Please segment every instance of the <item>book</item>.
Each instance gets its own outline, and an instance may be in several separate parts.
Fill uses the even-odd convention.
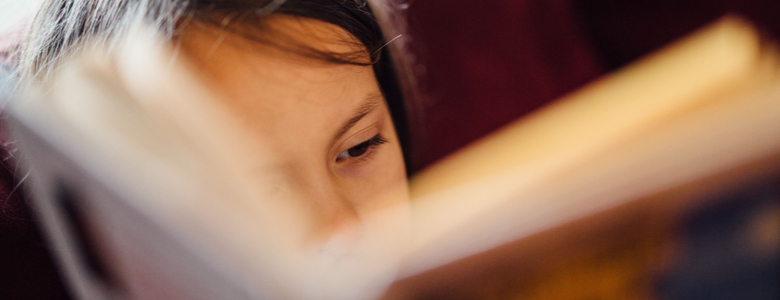
[[[392,222],[398,230],[381,232],[406,241],[398,248],[367,247],[378,259],[346,267],[317,255],[316,248],[299,247],[287,238],[305,223],[291,203],[267,197],[262,185],[249,183],[243,159],[253,155],[243,136],[247,134],[188,70],[186,62],[163,44],[141,33],[114,56],[102,55],[99,49],[71,60],[58,70],[52,85],[28,87],[8,105],[10,123],[25,153],[31,176],[25,181],[74,294],[81,298],[292,299],[412,299],[441,294],[457,283],[457,291],[482,291],[477,275],[499,265],[516,270],[535,270],[571,253],[572,242],[592,237],[597,243],[627,237],[622,233],[598,239],[636,220],[673,221],[694,207],[709,206],[706,195],[720,194],[779,172],[780,165],[780,54],[749,23],[731,16],[512,123],[415,175],[410,182],[411,200],[409,207],[392,208],[381,222]]]
[[[548,261],[546,267],[554,266],[555,256],[576,256],[569,247],[586,247],[593,252],[599,242],[612,247],[632,233],[619,226],[636,226],[634,234],[650,231],[669,231],[685,214],[753,181],[776,176],[778,168],[778,113],[780,106],[777,46],[764,38],[745,21],[734,17],[728,17],[661,50],[562,98],[548,106],[501,129],[416,175],[411,182],[413,200],[413,246],[401,273],[410,277],[399,282],[392,299],[430,293],[452,299],[475,297],[468,289],[482,280],[482,292],[495,290],[499,276],[488,273],[516,274],[542,268],[528,261]],[[609,294],[587,295],[587,284],[572,284],[583,289],[557,298],[548,291],[537,299],[620,298]]]

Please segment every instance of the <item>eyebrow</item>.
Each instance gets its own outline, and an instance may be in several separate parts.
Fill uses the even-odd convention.
[[[366,98],[365,102],[358,107],[353,114],[353,116],[346,122],[342,126],[334,138],[335,140],[342,136],[364,117],[373,111],[381,104],[383,100],[383,96],[379,93],[370,93]]]

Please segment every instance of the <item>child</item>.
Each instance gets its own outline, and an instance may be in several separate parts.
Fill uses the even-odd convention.
[[[280,174],[277,184],[287,197],[303,201],[312,222],[302,243],[323,246],[324,255],[355,255],[347,250],[342,253],[327,253],[333,249],[343,249],[333,243],[346,245],[359,244],[363,234],[361,227],[375,211],[408,201],[406,163],[410,156],[408,120],[412,119],[416,100],[397,17],[390,2],[353,0],[208,0],[202,1],[160,0],[127,1],[123,0],[53,0],[45,2],[15,58],[16,74],[21,81],[45,83],[67,57],[80,53],[92,44],[119,45],[130,30],[140,25],[152,28],[190,61],[209,88],[221,96],[221,104],[252,132],[252,136],[267,147],[264,159],[275,163],[262,166]]]

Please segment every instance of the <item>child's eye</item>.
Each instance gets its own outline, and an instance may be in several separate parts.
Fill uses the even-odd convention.
[[[379,145],[383,144],[387,142],[382,136],[378,134],[370,139],[355,146],[343,152],[337,156],[336,160],[338,161],[349,158],[355,158],[363,156],[373,148]]]

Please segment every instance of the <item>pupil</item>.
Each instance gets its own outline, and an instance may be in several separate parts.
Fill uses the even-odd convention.
[[[355,157],[363,155],[367,150],[369,146],[369,142],[365,142],[363,143],[358,145],[352,148],[351,148],[347,151],[350,156]]]

